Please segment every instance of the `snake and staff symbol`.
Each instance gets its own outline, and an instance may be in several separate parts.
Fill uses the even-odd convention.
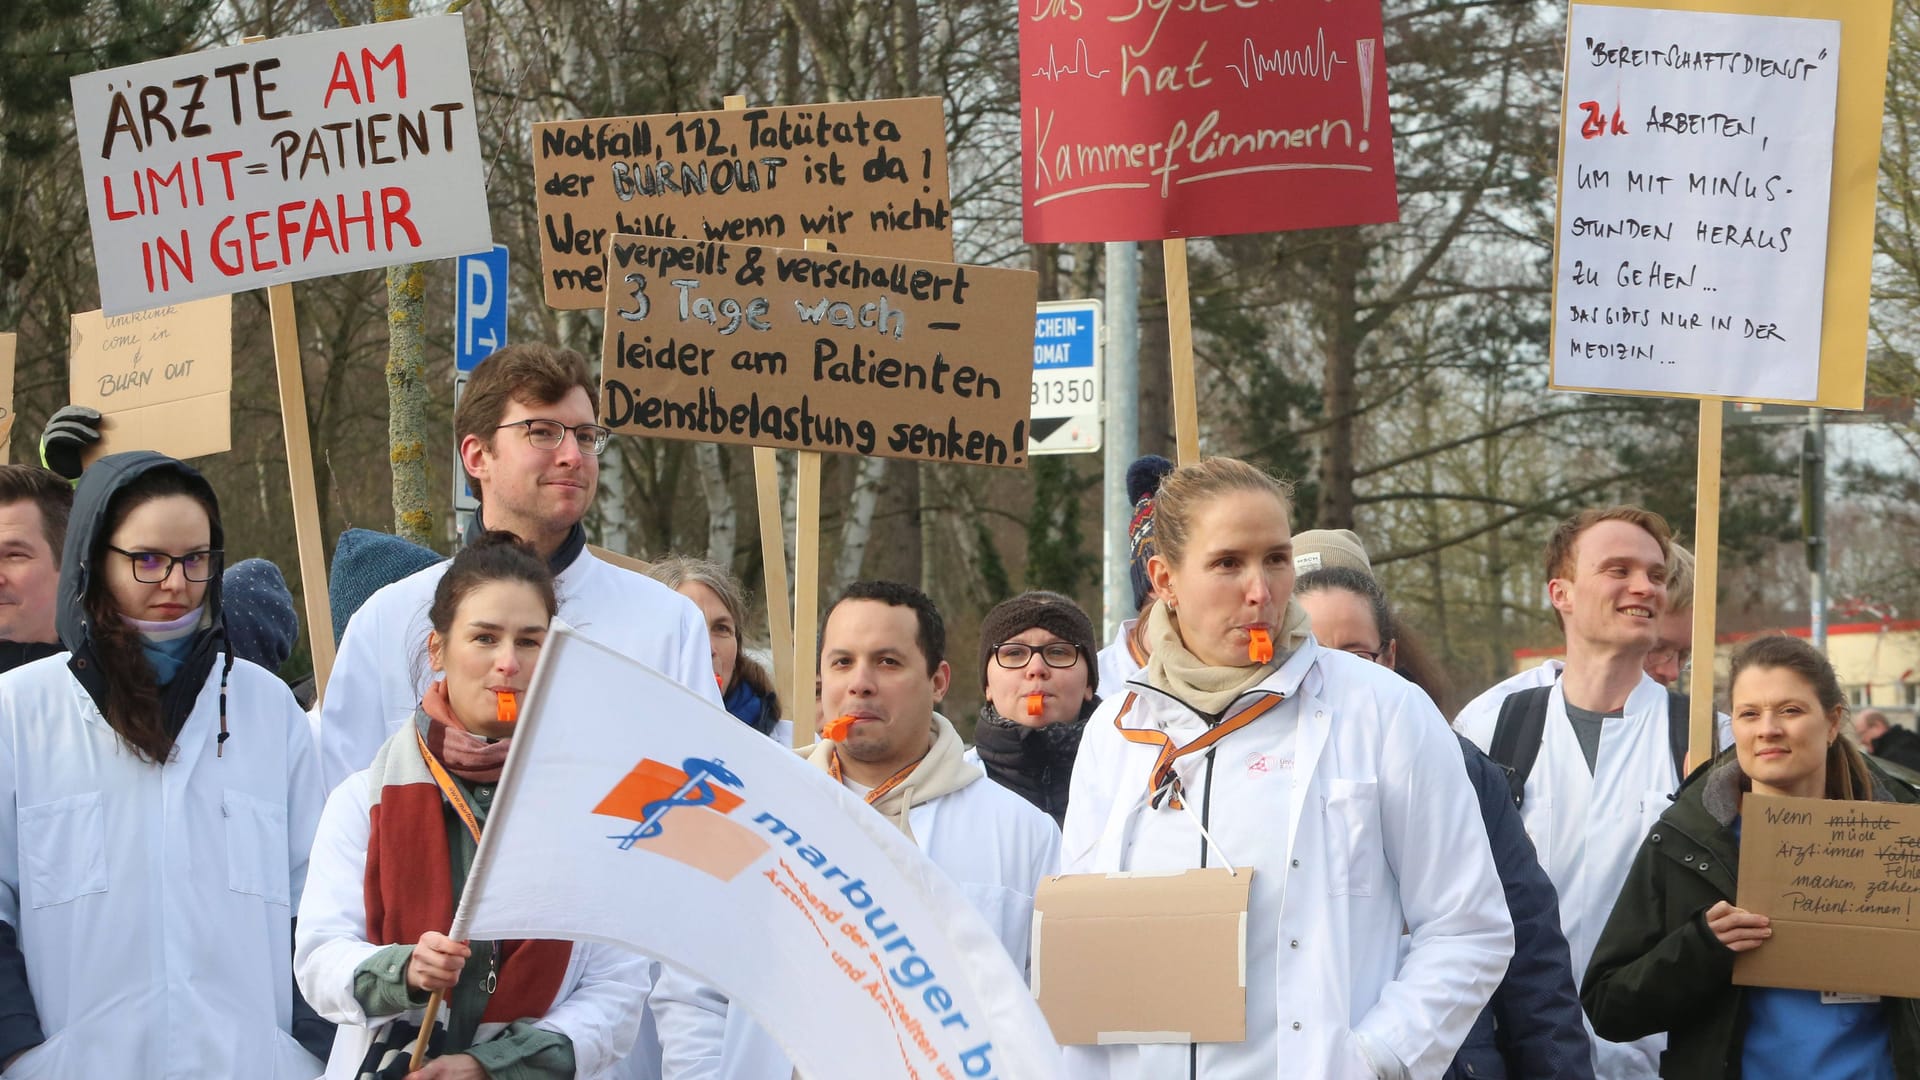
[[[620,850],[630,850],[636,842],[659,836],[663,830],[663,818],[675,807],[701,807],[714,805],[719,796],[714,787],[715,783],[735,788],[744,786],[741,779],[728,770],[722,761],[688,757],[681,764],[686,780],[665,797],[649,801],[642,806],[640,818],[635,828],[624,834],[609,835],[609,839],[619,840]]]

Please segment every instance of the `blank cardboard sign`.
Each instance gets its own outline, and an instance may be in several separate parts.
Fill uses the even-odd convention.
[[[1037,891],[1033,921],[1032,988],[1058,1042],[1065,1045],[1236,1042],[1246,1038],[1246,922],[1252,869],[1207,868],[1175,873],[1150,872],[1068,875],[1047,879]]]
[[[232,324],[230,296],[219,296],[121,316],[105,317],[97,310],[71,316],[70,402],[95,408],[103,414],[102,439],[87,453],[86,462],[108,453],[146,448],[185,460],[231,449]]]
[[[13,398],[14,376],[16,360],[17,335],[10,333],[0,334],[0,464],[10,463],[10,436],[15,417]]]
[[[1743,805],[1737,906],[1770,917],[1773,935],[1762,947],[1740,954],[1734,965],[1734,984],[1911,998],[1920,996],[1920,967],[1892,958],[1920,956],[1920,804],[1777,798],[1748,794]]]

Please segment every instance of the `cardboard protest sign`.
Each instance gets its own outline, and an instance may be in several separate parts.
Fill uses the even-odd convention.
[[[72,92],[103,309],[109,316],[261,286],[485,250],[491,241],[462,20],[448,16],[382,23],[207,51],[73,77]]]
[[[609,238],[609,274],[620,283],[607,296],[602,381],[604,423],[618,432],[680,439],[1013,467],[1026,463],[1037,278],[1029,271],[620,235]]]
[[[807,239],[823,239],[839,250],[938,261],[953,259],[945,133],[941,101],[935,97],[551,122],[532,127],[546,303],[560,309],[599,308],[608,293],[606,249],[615,234],[642,234],[801,248]]]
[[[10,436],[15,418],[13,399],[14,378],[17,348],[17,335],[10,333],[0,334],[0,464],[10,463]]]
[[[101,441],[88,449],[84,460],[88,463],[104,454],[135,449],[155,450],[183,460],[231,449],[232,297],[220,296],[126,315],[104,317],[99,310],[71,316],[69,401],[102,412]]]
[[[1777,401],[1855,409],[1862,405],[1875,191],[1890,14],[1888,2],[1833,6],[1802,0],[1709,0],[1666,11],[1637,1],[1573,5],[1570,15],[1556,253],[1552,385],[1564,389]]]
[[[960,889],[888,821],[822,772],[668,678],[555,622],[542,651],[454,926],[460,937],[569,939],[614,943],[674,965],[721,992],[760,1023],[805,1076],[876,1080],[915,1076],[1051,1080],[1060,1070],[1057,1049],[1007,947],[972,907]]]
[[[1772,936],[1762,947],[1740,954],[1734,963],[1734,984],[1907,997],[1920,996],[1920,969],[1888,960],[1920,954],[1920,804],[1779,798],[1749,794],[1743,803],[1737,906],[1770,917]]]
[[[1154,872],[1062,875],[1043,882],[1035,898],[1032,976],[1034,992],[1057,1040],[1064,1045],[1240,1042],[1246,1038],[1246,924],[1253,869],[1204,868],[1173,874]]]
[[[1026,240],[1034,243],[1162,239],[1384,222],[1398,220],[1380,0],[1337,0],[1285,9],[1255,4],[1142,3],[1137,0],[1035,0],[1021,6],[1020,39],[1023,194]]]

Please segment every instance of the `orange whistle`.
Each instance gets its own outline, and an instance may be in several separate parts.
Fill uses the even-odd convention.
[[[844,741],[855,721],[853,716],[842,715],[828,722],[821,731],[822,736],[828,740],[837,742]]]
[[[500,724],[511,725],[517,722],[518,707],[517,702],[517,694],[511,690],[497,691],[497,719]]]
[[[1039,717],[1043,710],[1044,698],[1043,694],[1036,692],[1026,696],[1026,712],[1029,717]]]
[[[1251,628],[1249,632],[1250,638],[1248,649],[1250,661],[1261,664],[1272,662],[1274,651],[1270,633],[1265,628]]]

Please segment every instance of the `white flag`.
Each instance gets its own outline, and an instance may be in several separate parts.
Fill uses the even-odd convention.
[[[804,1074],[850,1080],[1052,1078],[1059,1074],[1059,1053],[1041,1013],[999,939],[949,879],[895,828],[823,773],[660,673],[601,646],[556,620],[533,680],[454,928],[457,938],[591,940],[629,947],[683,969],[749,1011]]]

